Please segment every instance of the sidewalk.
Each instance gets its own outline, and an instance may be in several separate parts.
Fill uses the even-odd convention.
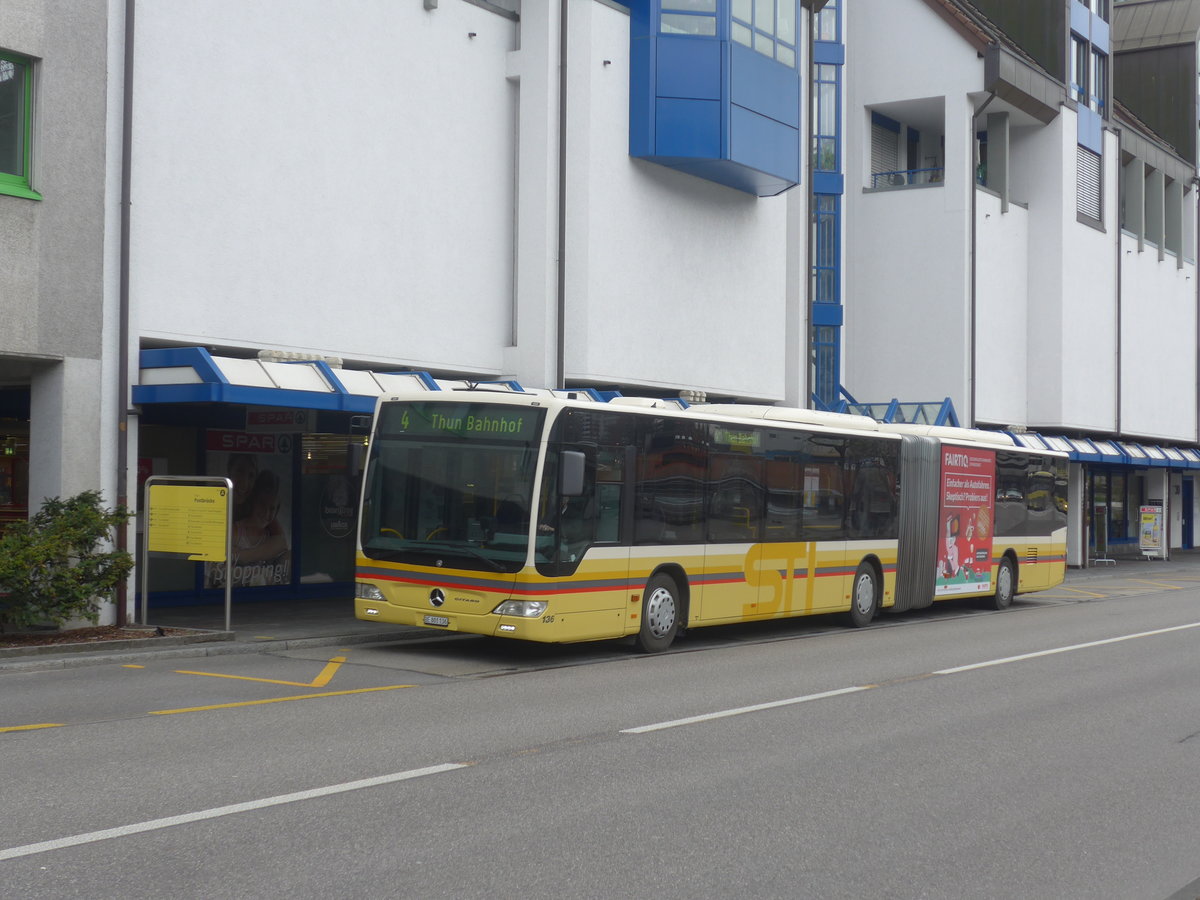
[[[150,611],[150,625],[193,630],[192,634],[180,637],[157,637],[103,644],[63,645],[34,648],[0,649],[0,672],[45,670],[124,662],[140,659],[209,656],[259,652],[266,648],[286,650],[306,647],[337,646],[371,642],[389,642],[445,636],[429,629],[372,623],[355,619],[351,599],[300,602],[252,602],[233,605],[231,617],[232,632],[224,631],[224,606],[172,607]],[[1190,574],[1200,576],[1200,550],[1174,551],[1169,560],[1120,559],[1114,564],[1067,570],[1064,584],[1068,586],[1121,577],[1143,578]]]
[[[355,619],[352,599],[234,603],[231,613],[231,631],[225,631],[225,605],[183,606],[149,611],[149,627],[190,629],[192,634],[98,643],[21,648],[0,648],[0,672],[44,670],[117,663],[146,658],[179,658],[261,652],[266,647],[282,650],[307,647],[421,639],[440,635],[427,629],[374,623]]]

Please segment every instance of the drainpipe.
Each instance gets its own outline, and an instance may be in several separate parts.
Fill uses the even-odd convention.
[[[560,0],[559,61],[559,136],[558,158],[557,251],[558,257],[557,276],[556,387],[565,388],[565,311],[566,301],[565,272],[566,250],[566,173],[567,117],[568,0]]]
[[[969,289],[969,384],[968,395],[970,407],[969,418],[965,427],[976,427],[977,395],[977,339],[976,332],[977,310],[977,190],[973,151],[977,119],[997,96],[994,90],[974,112],[968,124],[968,140],[966,145],[970,152],[970,163],[968,173],[970,198],[969,207],[969,250],[970,254],[969,271],[970,284]]]
[[[1115,331],[1115,406],[1114,412],[1115,432],[1118,437],[1122,434],[1122,397],[1121,393],[1122,357],[1122,301],[1123,297],[1122,282],[1122,254],[1121,250],[1122,236],[1119,208],[1118,208],[1115,232],[1116,278],[1115,309],[1116,324]],[[1118,127],[1114,127],[1110,130],[1115,134],[1118,146],[1118,180],[1117,191],[1118,205],[1121,193],[1119,144],[1122,130]]]
[[[817,16],[812,6],[807,6],[808,24],[807,59],[808,63],[806,124],[808,132],[807,147],[807,167],[808,183],[805,195],[804,246],[803,258],[807,268],[801,274],[805,297],[804,350],[800,367],[800,395],[798,405],[802,408],[815,408],[813,397],[816,387],[813,367],[814,315],[813,266],[815,261],[811,258],[813,243],[813,183],[814,177],[813,128],[815,104],[812,91],[815,75],[814,51]],[[836,375],[840,393],[844,366],[845,327],[844,321],[839,334],[838,349],[839,369]],[[839,229],[844,227],[845,204],[842,203]],[[844,141],[844,134],[839,134],[838,141]],[[838,298],[844,308],[843,295]],[[844,292],[844,276],[840,280]],[[842,97],[839,91],[839,108]],[[839,266],[844,266],[844,262],[839,261]],[[836,239],[842,240],[840,233]]]
[[[119,275],[118,374],[118,400],[116,464],[117,505],[136,510],[136,501],[129,503],[128,466],[129,457],[128,446],[130,370],[129,364],[130,342],[129,281],[132,138],[132,109],[133,89],[135,0],[125,0],[123,75],[122,142],[120,219]],[[120,626],[127,625],[128,580],[117,585],[116,623]],[[130,526],[116,529],[116,550],[128,552]]]

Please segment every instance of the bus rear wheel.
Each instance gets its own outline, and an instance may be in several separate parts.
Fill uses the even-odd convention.
[[[1004,557],[1000,562],[997,573],[995,593],[991,599],[991,606],[998,611],[1006,609],[1012,604],[1015,593],[1016,579],[1014,566],[1010,558]]]
[[[864,627],[871,622],[879,608],[879,585],[875,567],[865,560],[860,564],[854,577],[848,623],[854,627]]]
[[[673,641],[680,627],[679,618],[681,607],[679,600],[679,589],[674,580],[664,574],[656,574],[650,578],[643,593],[640,628],[636,640],[637,649],[647,653],[659,652],[668,648]]]

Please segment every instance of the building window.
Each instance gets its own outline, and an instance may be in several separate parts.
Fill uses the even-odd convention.
[[[1089,84],[1089,107],[1099,115],[1104,116],[1107,102],[1106,91],[1107,56],[1093,49],[1091,55],[1091,62]]]
[[[1101,220],[1101,156],[1082,146],[1077,146],[1077,214],[1095,220]]]
[[[663,0],[660,24],[660,31],[664,34],[676,34],[713,37],[717,34],[716,0]]]
[[[835,172],[839,170],[838,150],[839,142],[839,122],[838,109],[840,90],[840,66],[820,64],[815,67],[815,117],[813,142],[814,168],[819,171]]]
[[[733,41],[752,48],[758,52],[790,67],[795,67],[797,58],[797,0],[732,0],[732,19],[730,35]]]
[[[1072,35],[1071,82],[1071,96],[1078,102],[1086,105],[1088,101],[1089,47],[1087,42],[1076,35]]]
[[[815,40],[837,43],[841,42],[839,8],[841,0],[830,0],[817,15],[815,27]]]
[[[31,189],[30,173],[32,106],[32,65],[28,59],[0,51],[0,193],[38,199],[39,195]]]

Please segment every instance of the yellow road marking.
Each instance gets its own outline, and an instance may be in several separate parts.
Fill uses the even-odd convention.
[[[8,732],[27,731],[60,727],[64,727],[62,723],[46,723],[44,724],[36,724],[16,726],[10,726],[0,727],[0,732]]]
[[[1068,591],[1073,593],[1100,599],[1106,598],[1110,595],[1088,591],[1081,589],[1064,587],[1060,586],[1056,590]],[[1051,591],[1043,592],[1043,596],[1050,593],[1049,592],[1056,589],[1049,589]]]
[[[376,687],[338,691],[278,698],[274,698],[195,707],[151,711],[149,715],[166,715],[243,707],[290,701],[357,694],[370,692],[387,691],[414,687],[414,685],[393,685]]]
[[[333,657],[325,666],[315,679],[310,682],[299,682],[235,675],[184,670],[175,670],[177,674],[185,674],[241,680],[290,686],[309,687],[323,687],[327,685],[342,664],[346,661],[346,657]]]
[[[146,667],[141,665],[129,664],[123,664],[122,667],[126,668],[137,669],[141,669]]]
[[[1143,584],[1176,590],[1182,589],[1181,586],[1146,580],[1130,579],[1129,580],[1135,583]]]

